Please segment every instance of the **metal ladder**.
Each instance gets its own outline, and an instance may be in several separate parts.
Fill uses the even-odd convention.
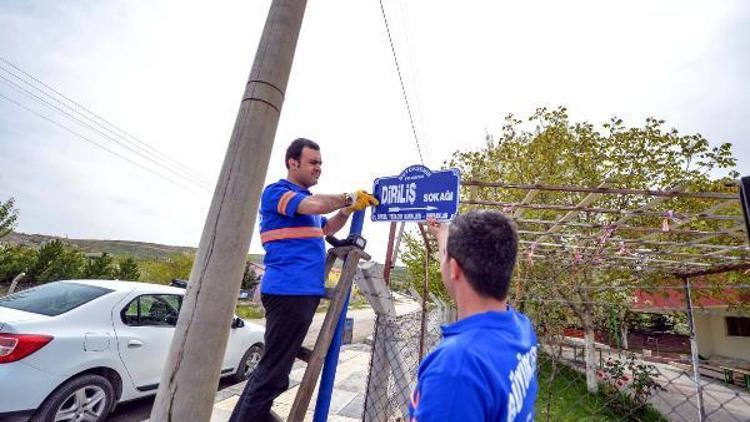
[[[326,289],[326,299],[331,300],[313,350],[302,348],[296,357],[308,363],[287,420],[291,422],[303,422],[325,360],[328,353],[338,324],[353,283],[360,260],[369,261],[371,257],[362,250],[354,246],[343,246],[329,249],[325,264],[325,279],[328,280],[332,268],[337,259],[341,259],[343,263],[342,272],[336,287]]]

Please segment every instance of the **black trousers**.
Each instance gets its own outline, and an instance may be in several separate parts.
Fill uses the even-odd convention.
[[[250,376],[230,418],[229,422],[261,422],[270,420],[270,412],[274,399],[287,390],[289,383],[289,376],[296,356],[307,333],[320,300],[319,296],[287,296],[262,294],[262,302],[266,312],[265,352],[257,367]]]

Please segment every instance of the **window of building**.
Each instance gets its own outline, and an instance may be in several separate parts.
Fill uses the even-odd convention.
[[[750,318],[744,317],[726,317],[727,333],[728,336],[735,336],[750,337]]]

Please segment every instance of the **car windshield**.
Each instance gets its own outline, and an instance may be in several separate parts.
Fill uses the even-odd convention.
[[[113,291],[105,288],[68,282],[53,282],[19,292],[0,298],[0,307],[5,307],[23,311],[51,316],[57,316]]]

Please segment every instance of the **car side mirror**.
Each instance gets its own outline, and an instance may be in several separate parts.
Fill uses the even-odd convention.
[[[232,330],[233,329],[240,328],[244,327],[244,322],[241,318],[237,317],[235,317],[231,325]]]

